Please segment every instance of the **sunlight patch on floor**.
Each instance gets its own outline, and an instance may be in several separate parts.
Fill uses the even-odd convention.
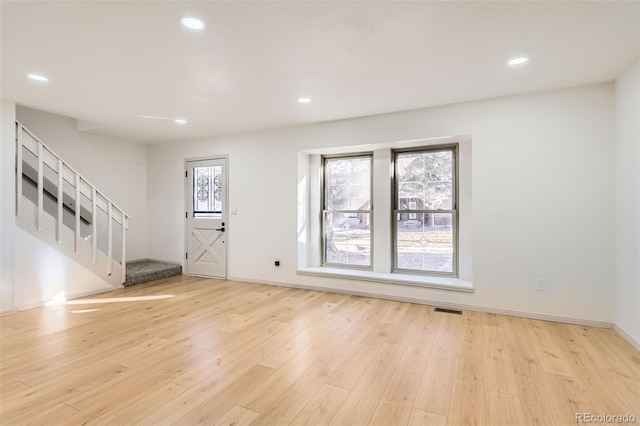
[[[175,297],[174,295],[158,295],[154,296],[147,296],[125,297],[104,298],[88,299],[82,299],[70,300],[66,301],[65,305],[99,304],[105,303],[128,302],[134,302],[145,301],[160,300],[167,299]]]

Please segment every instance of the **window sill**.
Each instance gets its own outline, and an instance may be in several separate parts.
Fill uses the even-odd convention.
[[[370,281],[411,286],[444,290],[466,292],[473,293],[475,290],[472,282],[455,278],[394,273],[382,273],[370,271],[354,270],[338,268],[324,267],[309,267],[296,271],[300,275],[307,275]]]

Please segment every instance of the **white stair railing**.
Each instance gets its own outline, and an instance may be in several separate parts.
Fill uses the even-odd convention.
[[[97,217],[99,208],[106,213],[108,218],[107,251],[107,275],[111,275],[113,270],[113,222],[120,224],[122,231],[122,249],[121,258],[122,284],[126,279],[126,233],[129,217],[125,212],[102,193],[24,126],[16,120],[17,156],[16,160],[17,188],[16,213],[19,218],[22,213],[23,192],[22,187],[23,163],[23,147],[33,154],[37,159],[37,209],[36,224],[38,231],[42,230],[44,207],[44,167],[47,166],[57,172],[57,213],[56,236],[58,244],[62,244],[64,196],[64,181],[75,186],[75,230],[75,251],[76,255],[80,253],[82,238],[80,230],[81,220],[81,196],[85,197],[91,201],[92,253],[92,262],[96,264],[98,246]]]

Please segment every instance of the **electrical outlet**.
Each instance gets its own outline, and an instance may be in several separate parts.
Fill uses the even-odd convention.
[[[280,262],[279,260],[275,260],[274,264],[277,268],[278,267],[280,266]]]
[[[536,290],[539,291],[546,291],[547,286],[547,282],[546,278],[537,278]]]

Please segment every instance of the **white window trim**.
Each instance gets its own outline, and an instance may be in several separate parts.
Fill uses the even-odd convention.
[[[300,152],[298,158],[298,274],[367,281],[467,292],[474,292],[472,276],[472,258],[471,175],[471,138],[467,136],[416,140],[361,146],[341,147]],[[392,150],[435,145],[441,145],[448,143],[458,143],[459,212],[460,216],[458,226],[458,278],[443,276],[392,272],[393,261],[392,248],[393,232],[391,222],[393,214],[392,201],[391,167],[393,156]],[[372,254],[373,270],[360,270],[322,266],[321,237],[320,223],[322,199],[322,189],[320,175],[322,164],[321,155],[345,154],[373,150],[373,232],[376,240]]]
[[[444,277],[442,276],[405,274],[396,272],[390,273],[382,273],[371,271],[341,268],[325,267],[310,267],[297,270],[298,275],[305,275],[368,281],[428,288],[459,291],[464,292],[475,292],[472,281],[467,281],[456,278]]]

